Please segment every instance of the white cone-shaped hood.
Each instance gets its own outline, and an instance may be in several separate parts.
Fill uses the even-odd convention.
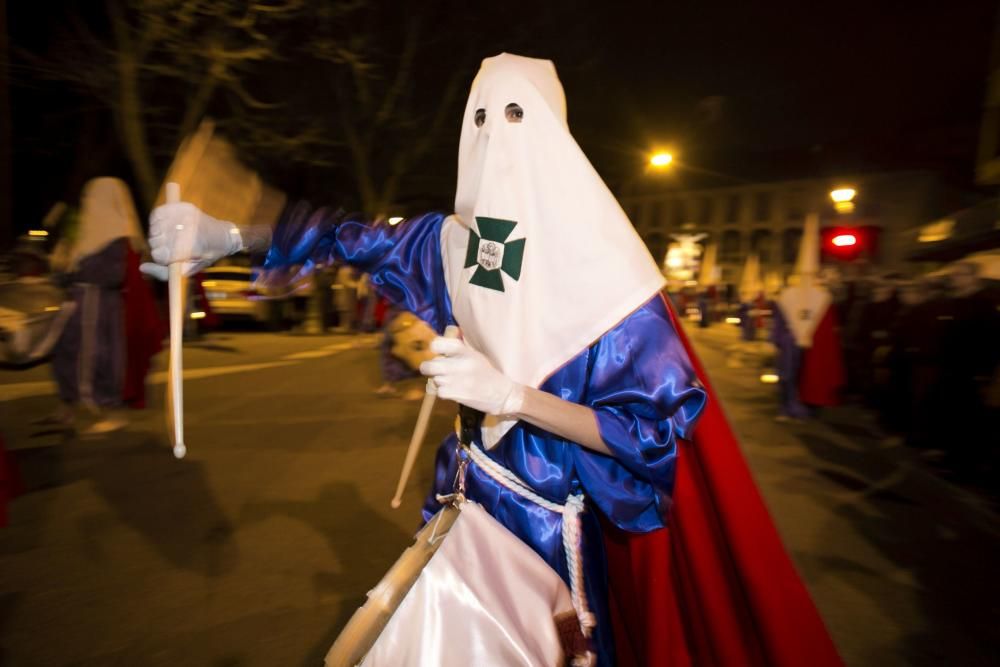
[[[784,280],[779,272],[775,270],[771,270],[765,275],[764,286],[767,296],[770,297],[776,296],[782,289],[784,285]]]
[[[717,245],[711,242],[706,248],[700,265],[698,285],[702,287],[708,287],[718,284],[718,278]]]
[[[739,294],[741,302],[747,303],[755,299],[764,289],[763,283],[761,277],[759,259],[757,253],[751,253],[747,258],[742,274],[739,289]]]
[[[551,62],[504,54],[484,60],[470,92],[461,133],[455,215],[447,220],[441,233],[445,271],[454,314],[466,340],[513,380],[534,387],[653,296],[663,285],[662,275],[621,208],[568,131],[563,91]]]
[[[820,256],[819,231],[819,218],[817,214],[809,214],[806,218],[795,268],[793,273],[801,278],[808,276],[814,277],[819,274]]]
[[[829,291],[814,282],[819,270],[820,251],[819,242],[819,216],[811,213],[806,219],[798,257],[794,273],[798,278],[798,284],[787,287],[779,294],[778,303],[782,310],[789,328],[793,334],[798,345],[805,348],[811,347],[815,331],[830,305],[831,297]]]
[[[88,181],[84,186],[81,198],[79,221],[79,227],[74,244],[69,255],[70,266],[75,267],[81,259],[102,249],[114,240],[123,237],[129,238],[133,249],[140,252],[146,248],[145,239],[128,186],[121,179],[110,177],[100,177]]]

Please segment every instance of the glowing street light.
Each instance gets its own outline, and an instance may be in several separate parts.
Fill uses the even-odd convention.
[[[656,168],[664,168],[670,165],[673,161],[673,157],[671,153],[663,151],[653,154],[650,160],[650,165]]]
[[[844,214],[853,212],[855,206],[853,201],[857,193],[855,189],[850,187],[841,187],[831,191],[830,196],[838,213]]]
[[[404,218],[400,216],[389,217],[387,222],[391,226],[397,225],[402,222]]]
[[[851,201],[856,197],[856,192],[855,188],[845,187],[832,190],[829,195],[834,202],[846,202]]]
[[[848,247],[857,245],[857,238],[854,234],[847,233],[834,236],[831,241],[834,246],[841,247]]]

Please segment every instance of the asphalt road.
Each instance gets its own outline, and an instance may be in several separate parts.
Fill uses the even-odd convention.
[[[162,374],[152,376],[152,408],[135,414],[128,430],[100,439],[82,440],[30,424],[55,405],[45,368],[0,373],[0,425],[30,489],[12,504],[11,526],[0,530],[0,665],[316,665],[365,594],[409,543],[429,478],[436,441],[452,427],[453,407],[441,404],[400,510],[388,506],[419,404],[372,397],[379,380],[374,338],[316,337],[237,332],[215,335],[186,349],[187,459],[174,461],[166,438]],[[849,665],[987,665],[1000,651],[996,637],[1000,544],[995,513],[983,499],[936,476],[911,451],[884,447],[862,412],[843,408],[812,424],[775,424],[773,388],[758,382],[763,349],[737,345],[731,330],[719,329],[697,334],[698,344],[780,531]]]

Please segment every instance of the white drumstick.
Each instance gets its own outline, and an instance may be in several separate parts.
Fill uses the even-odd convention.
[[[181,262],[170,263],[168,271],[170,344],[169,371],[169,386],[171,391],[174,438],[173,452],[176,458],[183,458],[187,452],[184,442],[183,419],[183,385],[182,374],[183,370],[182,351],[185,305],[183,265]],[[179,183],[168,182],[165,189],[167,203],[177,203],[181,201]]]
[[[421,405],[416,425],[409,444],[395,494],[391,501],[391,505],[393,509],[400,507],[402,495],[413,467],[417,455],[422,445],[433,409],[437,394],[433,380],[428,379],[426,392]],[[447,327],[445,331],[445,338],[457,338],[459,334],[459,328],[453,325]]]

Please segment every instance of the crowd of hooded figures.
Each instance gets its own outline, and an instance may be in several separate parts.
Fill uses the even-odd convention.
[[[914,279],[889,276],[880,279],[845,283],[836,302],[843,325],[843,343],[847,374],[846,395],[877,411],[881,426],[890,440],[923,450],[961,478],[987,484],[998,464],[998,441],[994,433],[1000,413],[1000,286],[980,276],[980,264],[960,261],[944,274]]]
[[[832,271],[817,272],[813,292],[827,295],[822,299],[786,298],[792,287],[766,296],[759,280],[741,290],[740,323],[744,340],[754,340],[763,328],[775,346],[780,400],[779,420],[815,417],[817,408],[847,402],[861,405],[875,412],[885,445],[908,445],[958,479],[994,489],[1000,441],[991,433],[1000,413],[1000,283],[983,275],[985,265],[971,260],[958,262],[933,273],[915,277],[894,273],[877,274],[868,266],[851,267],[849,278]],[[800,313],[813,312],[813,327],[807,331],[795,331]]]

